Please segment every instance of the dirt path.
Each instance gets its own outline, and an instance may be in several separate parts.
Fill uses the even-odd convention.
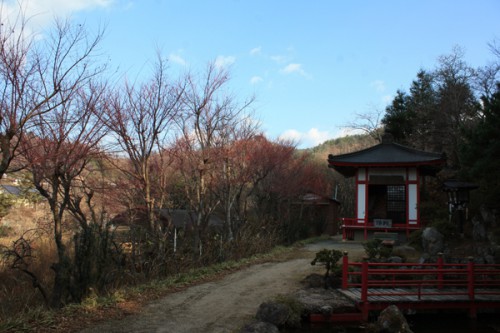
[[[275,295],[289,293],[300,288],[300,281],[309,274],[316,272],[321,273],[325,270],[321,267],[309,265],[311,260],[319,249],[328,248],[346,249],[350,251],[359,251],[360,246],[333,241],[327,241],[316,244],[309,245],[305,249],[303,258],[295,259],[284,262],[258,264],[229,275],[220,280],[194,286],[180,292],[174,293],[145,307],[140,314],[129,316],[123,319],[105,322],[99,325],[82,331],[83,333],[98,332],[154,332],[177,333],[218,333],[235,332],[254,316],[259,305],[264,301],[271,298]]]

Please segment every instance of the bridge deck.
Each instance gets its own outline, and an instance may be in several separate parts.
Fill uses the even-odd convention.
[[[419,290],[416,288],[411,289],[405,288],[384,288],[376,289],[374,288],[369,290],[368,298],[368,302],[373,303],[405,303],[412,302],[416,303],[423,302],[442,302],[446,303],[453,302],[471,302],[466,289],[449,289],[423,288]],[[474,302],[500,302],[500,289],[475,289]],[[338,289],[338,291],[356,303],[360,303],[362,298],[361,296],[362,292],[361,288]]]

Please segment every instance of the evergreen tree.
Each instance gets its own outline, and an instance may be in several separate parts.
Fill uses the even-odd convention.
[[[482,115],[473,127],[464,129],[464,135],[465,143],[462,147],[460,154],[463,163],[462,174],[463,177],[480,185],[479,190],[481,194],[482,202],[488,206],[493,207],[497,207],[500,200],[500,138],[497,131],[500,127],[500,83],[497,83],[497,88],[495,93],[489,98],[483,97],[482,101],[484,106]]]
[[[415,115],[408,107],[409,96],[404,91],[398,90],[392,104],[386,107],[386,113],[382,120],[382,124],[385,126],[385,130],[391,133],[396,141],[403,144],[408,144],[410,138],[414,129]]]
[[[424,70],[420,70],[417,74],[417,78],[411,83],[408,105],[409,113],[414,114],[413,125],[414,127],[409,140],[415,148],[432,151],[439,151],[435,146],[436,130],[440,127],[437,126],[435,118],[438,101],[438,97],[435,88],[434,75]]]

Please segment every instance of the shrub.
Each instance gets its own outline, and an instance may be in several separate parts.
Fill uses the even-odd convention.
[[[326,272],[324,276],[325,282],[325,290],[328,286],[327,282],[329,277],[330,272],[332,271],[334,275],[341,271],[337,263],[343,255],[341,251],[333,249],[331,250],[324,249],[316,253],[315,257],[311,263],[311,265],[316,265],[316,263],[324,265],[326,269]]]
[[[380,239],[373,239],[369,241],[368,241],[363,244],[364,249],[369,260],[379,260],[384,258],[388,258],[392,253],[392,247],[390,247],[383,245],[383,241]]]
[[[6,237],[10,236],[13,230],[13,228],[9,226],[5,225],[0,225],[0,237]]]

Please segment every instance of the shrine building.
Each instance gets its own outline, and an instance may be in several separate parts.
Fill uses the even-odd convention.
[[[419,211],[420,192],[423,176],[435,176],[445,163],[445,158],[443,154],[427,152],[407,147],[393,142],[391,134],[385,134],[381,143],[366,149],[355,152],[335,156],[330,154],[328,158],[329,166],[340,173],[345,177],[355,177],[355,216],[351,218],[342,218],[343,239],[366,240],[382,232],[393,234],[397,238],[408,237],[410,232],[421,228],[421,223]]]

